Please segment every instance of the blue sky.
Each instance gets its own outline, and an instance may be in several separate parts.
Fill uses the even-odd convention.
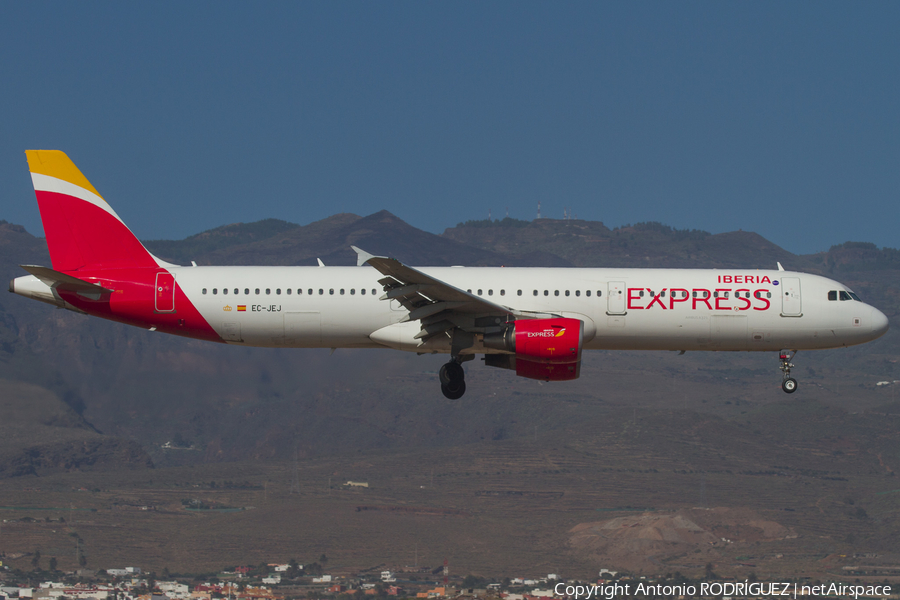
[[[23,152],[30,148],[64,149],[140,238],[179,238],[223,224],[274,217],[304,224],[341,211],[365,215],[385,208],[417,227],[437,233],[464,220],[497,217],[534,218],[539,201],[544,216],[561,218],[564,211],[613,226],[649,220],[715,232],[752,229],[794,253],[815,252],[852,239],[898,248],[900,207],[900,3],[754,3],[344,2],[188,2],[120,3],[6,2],[0,8],[0,217],[42,231]]]

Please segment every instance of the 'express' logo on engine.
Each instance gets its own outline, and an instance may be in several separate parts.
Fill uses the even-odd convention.
[[[526,337],[531,338],[539,337],[540,338],[547,338],[560,337],[564,335],[566,330],[567,329],[563,328],[555,332],[553,329],[545,329],[544,331],[536,332],[526,332]]]

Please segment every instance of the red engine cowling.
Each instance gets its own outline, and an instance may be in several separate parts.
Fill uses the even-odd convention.
[[[559,318],[549,319],[518,320],[502,332],[484,335],[483,342],[485,347],[512,352],[515,356],[503,355],[487,355],[485,359],[487,365],[514,369],[519,376],[550,381],[571,380],[579,377],[583,334],[583,322],[577,319]]]
[[[545,363],[532,361],[514,357],[514,367],[517,376],[547,381],[565,381],[577,379],[580,374],[580,361],[569,363]]]

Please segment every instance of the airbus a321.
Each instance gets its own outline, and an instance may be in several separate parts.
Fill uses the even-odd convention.
[[[888,331],[888,318],[839,282],[816,275],[782,270],[719,269],[495,268],[448,267],[412,268],[392,258],[375,256],[356,247],[358,267],[177,266],[150,254],[69,158],[61,151],[33,150],[26,153],[53,267],[22,265],[29,274],[10,281],[9,291],[63,308],[155,331],[221,343],[247,346],[309,348],[387,348],[420,353],[444,353],[451,357],[438,374],[444,396],[459,399],[466,390],[463,363],[481,354],[486,366],[513,370],[519,376],[548,381],[575,380],[579,375],[583,349],[778,352],[784,392],[793,393],[798,385],[791,372],[796,351],[843,347],[871,341]]]

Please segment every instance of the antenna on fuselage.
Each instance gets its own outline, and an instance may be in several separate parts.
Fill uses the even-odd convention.
[[[780,262],[776,262],[778,270],[779,271],[785,271],[785,270],[781,264]]]

